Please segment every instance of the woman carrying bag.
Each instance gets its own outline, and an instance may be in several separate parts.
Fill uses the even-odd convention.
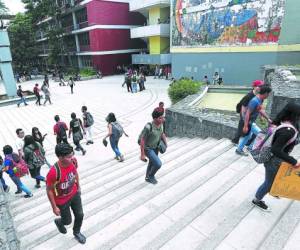
[[[26,135],[24,139],[24,149],[23,147],[24,153],[24,159],[28,166],[31,177],[36,180],[36,184],[35,187],[37,188],[41,188],[40,183],[41,181],[45,181],[45,177],[41,176],[40,171],[42,166],[46,163],[45,156],[45,152],[43,148],[40,143],[39,143],[34,140],[33,136],[29,135]]]

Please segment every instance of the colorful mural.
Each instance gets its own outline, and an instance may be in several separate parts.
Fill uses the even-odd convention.
[[[264,44],[277,43],[279,38],[284,11],[285,0],[172,0],[172,46],[187,46],[191,47],[208,46],[221,46],[244,45],[259,45]]]

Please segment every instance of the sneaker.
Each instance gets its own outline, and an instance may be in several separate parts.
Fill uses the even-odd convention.
[[[117,155],[114,159],[119,161],[120,159]]]
[[[33,197],[33,196],[32,192],[31,194],[28,194],[24,195],[24,198],[28,198]]]
[[[36,184],[35,187],[35,188],[39,189],[37,188],[41,188],[41,185],[40,184]]]
[[[91,141],[90,140],[90,144],[93,144],[95,142]]]
[[[86,153],[86,150],[83,150],[82,153],[83,157]]]
[[[22,192],[22,190],[18,190],[14,193],[17,194],[23,193]]]
[[[252,204],[256,206],[262,210],[265,211],[270,212],[270,210],[267,205],[266,205],[264,201],[260,200],[253,199],[252,202]]]
[[[19,105],[21,104],[17,104],[17,107],[21,106]]]
[[[124,156],[122,155],[121,154],[119,161],[122,162],[125,160]]]
[[[81,149],[76,147],[74,150],[76,151],[80,151]]]
[[[146,176],[145,181],[154,185],[158,183],[156,179],[154,178],[156,177],[150,178],[152,177],[147,177]]]
[[[73,234],[75,238],[79,243],[84,244],[86,243],[86,238],[83,234],[79,232],[80,233],[73,233]]]
[[[242,156],[248,156],[248,153],[245,152],[241,150],[236,149],[235,153]]]
[[[67,230],[63,224],[61,224],[60,219],[59,220],[58,218],[54,220],[54,222],[57,228],[60,233],[65,234],[67,233]]]

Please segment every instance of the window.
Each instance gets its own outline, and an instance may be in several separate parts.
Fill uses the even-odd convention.
[[[90,56],[81,56],[82,64],[83,67],[92,67],[92,57]]]

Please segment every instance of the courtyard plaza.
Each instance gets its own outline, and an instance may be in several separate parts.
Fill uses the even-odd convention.
[[[82,144],[87,151],[85,157],[75,151],[79,164],[79,173],[82,191],[83,209],[85,215],[81,232],[87,236],[87,242],[83,247],[73,238],[71,226],[67,226],[68,234],[63,235],[58,232],[53,221],[55,217],[47,198],[44,183],[41,189],[34,189],[35,181],[28,176],[21,179],[33,192],[33,197],[29,199],[14,195],[15,187],[4,173],[4,178],[11,187],[9,195],[11,211],[22,249],[129,249],[188,249],[298,249],[300,228],[299,202],[267,196],[265,200],[272,209],[272,213],[266,213],[252,206],[251,201],[258,186],[262,183],[264,176],[264,168],[256,163],[249,157],[240,157],[234,153],[235,147],[228,139],[198,138],[170,138],[167,152],[160,156],[163,164],[157,175],[158,184],[154,186],[143,181],[147,164],[139,160],[140,151],[137,142],[138,135],[145,124],[151,120],[151,113],[161,100],[169,107],[170,103],[167,94],[169,81],[147,77],[146,90],[136,94],[128,93],[126,87],[122,88],[123,76],[112,76],[94,80],[77,82],[72,96],[68,86],[60,87],[57,82],[50,81],[50,89],[52,96],[53,105],[37,106],[31,100],[29,107],[13,105],[1,107],[1,121],[0,146],[10,144],[15,148],[16,128],[21,128],[29,135],[33,126],[38,127],[42,133],[48,133],[45,141],[46,157],[51,164],[57,159],[54,154],[55,140],[53,133],[54,115],[59,114],[62,120],[69,124],[71,111],[81,117],[80,107],[85,104],[94,117],[94,144],[86,146],[83,139]],[[123,136],[120,141],[120,149],[126,160],[121,163],[113,159],[114,155],[109,146],[105,148],[102,143],[102,138],[107,134],[106,114],[113,112],[128,134],[128,138]],[[32,90],[36,82],[41,85],[41,80],[22,83],[23,90]],[[48,168],[44,165],[41,172],[46,175]],[[294,153],[299,159],[300,151],[297,147]]]

